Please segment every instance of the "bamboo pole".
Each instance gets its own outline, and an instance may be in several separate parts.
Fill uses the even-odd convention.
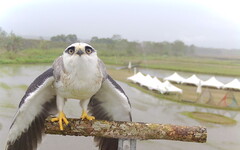
[[[59,126],[57,122],[51,122],[49,117],[45,123],[45,133],[48,134],[69,135],[72,136],[94,136],[111,138],[126,139],[138,139],[143,140],[152,139],[156,139],[173,140],[178,141],[195,142],[202,143],[206,142],[207,136],[207,132],[206,128],[202,127],[192,126],[194,127],[181,126],[166,124],[167,125],[161,124],[146,123],[134,122],[129,122],[109,121],[99,120],[87,121],[79,119],[68,118],[69,122],[70,122],[68,126],[64,126],[64,130],[62,131],[59,130]]]

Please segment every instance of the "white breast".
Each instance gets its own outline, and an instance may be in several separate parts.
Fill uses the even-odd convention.
[[[70,99],[68,98],[83,100],[91,98],[100,88],[102,83],[103,77],[103,76],[98,66],[98,62],[91,59],[90,60],[86,59],[83,61],[78,61],[78,63],[66,64],[66,69],[67,67],[66,72],[62,74],[59,81],[54,83],[56,90],[57,94],[65,98]],[[94,59],[97,60],[99,59]]]

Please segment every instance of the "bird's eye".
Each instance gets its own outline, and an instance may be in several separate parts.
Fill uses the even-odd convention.
[[[74,54],[75,50],[75,47],[73,46],[69,47],[68,47],[65,52],[71,55]]]
[[[68,52],[71,56],[75,51],[74,49],[69,49]]]
[[[85,52],[88,54],[90,54],[94,51],[90,48],[86,48],[88,49],[85,49]]]

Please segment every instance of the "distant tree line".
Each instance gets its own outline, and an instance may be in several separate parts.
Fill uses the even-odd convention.
[[[0,47],[1,49],[5,49],[11,51],[17,51],[21,46],[22,48],[22,39],[23,41],[22,37],[16,35],[12,32],[9,34],[0,28]]]
[[[184,44],[184,42],[178,40],[173,42],[174,43],[166,42],[152,42],[148,41],[142,42],[129,41],[125,39],[124,39],[119,35],[114,35],[110,38],[104,38],[92,37],[91,41],[90,42],[95,48],[99,50],[98,52],[102,55],[116,56],[124,56],[145,55],[159,55],[176,56],[180,56],[193,55],[194,53],[195,47],[194,45],[188,46]]]
[[[73,43],[77,42],[78,40],[77,36],[74,34],[70,34],[66,35],[63,34],[59,35],[51,37],[51,41],[58,42]]]
[[[40,37],[39,39],[27,39],[17,35],[12,32],[10,33],[8,33],[5,31],[0,27],[0,51],[10,51],[15,52],[26,49],[41,49],[45,50],[55,48],[62,48],[67,46],[72,43],[77,42],[78,39],[76,35],[75,34],[63,35],[64,34],[51,37],[51,40],[44,40],[44,39]]]
[[[147,41],[143,42],[129,41],[121,37],[121,35],[114,35],[110,38],[99,38],[95,36],[91,38],[90,43],[92,45],[97,49],[99,54],[105,56],[125,56],[148,55],[156,55],[177,56],[194,55],[195,47],[194,45],[189,46],[184,44],[182,41],[177,40],[172,43],[168,42],[153,42]],[[0,28],[0,50],[5,50],[14,52],[25,49],[41,49],[60,48],[64,48],[70,44],[78,41],[78,37],[74,34],[70,34],[66,35],[62,34],[51,37],[50,40],[45,40],[41,38],[37,40],[35,39],[26,39],[16,35],[13,32],[9,33],[6,32]]]

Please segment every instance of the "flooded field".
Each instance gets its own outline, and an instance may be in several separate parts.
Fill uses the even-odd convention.
[[[197,143],[193,143],[172,141],[160,140],[138,141],[137,146],[137,150],[144,150],[148,149],[155,150],[161,149],[166,150],[240,150],[240,132],[238,132],[240,128],[240,117],[239,112],[210,109],[200,107],[190,106],[180,104],[161,99],[157,99],[123,83],[120,83],[128,96],[132,104],[132,111],[133,121],[181,125],[196,126],[205,126],[208,130],[208,138],[207,143],[201,144]],[[45,65],[5,65],[0,67],[0,149],[4,149],[6,139],[8,130],[19,103],[28,85],[41,73],[49,67]],[[75,150],[84,149],[97,150],[92,140],[92,137],[75,137],[46,135],[41,144],[39,150],[53,149],[64,150],[68,149]],[[224,115],[233,118],[238,121],[236,125],[222,125],[200,122],[185,116],[180,113],[184,111],[193,111],[210,112]],[[66,103],[65,110],[67,117],[80,117],[81,111],[78,101],[71,100]],[[231,79],[226,79],[225,83]]]
[[[143,72],[141,73],[150,74],[152,76],[156,76],[160,78],[164,78],[173,74],[176,71],[164,70],[156,69],[140,68],[139,71]],[[240,79],[240,78],[236,77],[225,76],[217,75],[216,75],[215,76],[217,80],[218,80],[225,84],[231,81],[236,78],[239,79]],[[213,76],[215,75],[213,75],[210,75],[197,73],[196,74],[201,80],[205,81],[212,77]],[[187,78],[193,75],[195,73],[185,72],[177,71],[178,74],[185,78]]]

